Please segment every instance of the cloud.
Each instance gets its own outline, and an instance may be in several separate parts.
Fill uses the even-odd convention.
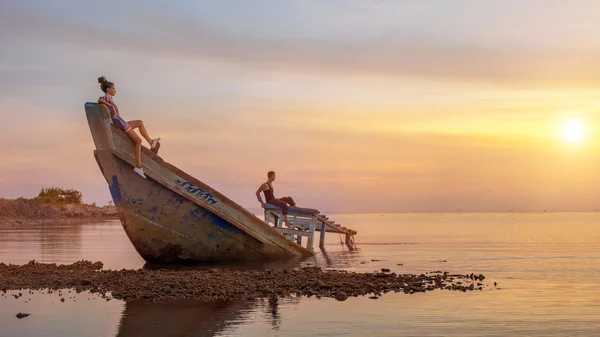
[[[534,41],[528,46],[501,44],[497,45],[474,42],[455,41],[423,31],[406,34],[390,34],[376,38],[356,38],[352,39],[307,37],[264,37],[247,34],[226,33],[201,21],[178,17],[170,11],[160,16],[160,26],[147,18],[158,17],[158,13],[145,10],[133,15],[131,21],[138,25],[135,29],[123,29],[109,25],[102,27],[69,18],[57,17],[8,5],[0,15],[0,40],[23,40],[49,43],[56,48],[68,44],[81,47],[127,52],[137,52],[155,55],[159,54],[239,64],[268,70],[323,73],[431,78],[440,80],[471,81],[506,84],[510,83],[560,86],[597,84],[600,77],[600,68],[595,66],[600,54],[600,46],[579,47],[559,46],[536,46]]]

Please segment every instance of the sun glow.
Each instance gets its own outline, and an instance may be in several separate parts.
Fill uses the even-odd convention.
[[[573,120],[568,122],[564,125],[562,131],[563,138],[570,142],[577,142],[581,140],[583,138],[584,134],[584,128],[582,123],[578,121]]]

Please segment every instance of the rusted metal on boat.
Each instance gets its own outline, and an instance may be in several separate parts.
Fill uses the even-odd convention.
[[[133,145],[126,135],[112,124],[107,108],[96,103],[86,103],[85,108],[87,119],[95,146],[94,156],[106,181],[124,229],[136,250],[146,261],[163,263],[191,261],[207,262],[280,259],[312,256],[311,251],[288,239],[274,228],[225,196],[204,183],[163,160],[160,156],[143,146],[141,160],[146,180],[133,171],[134,156]]]

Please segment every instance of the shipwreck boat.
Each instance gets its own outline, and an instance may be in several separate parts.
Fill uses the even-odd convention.
[[[277,226],[270,226],[268,217],[263,221],[219,192],[165,161],[155,153],[142,145],[142,166],[147,179],[133,172],[134,154],[133,145],[126,135],[111,122],[107,108],[96,103],[86,103],[85,108],[87,119],[95,146],[94,155],[108,186],[125,232],[139,254],[149,263],[166,263],[187,261],[210,262],[299,258],[312,256],[312,234],[317,230],[324,228],[328,231],[335,231],[342,227],[319,222],[329,220],[316,213],[308,215],[295,233]],[[303,248],[300,238],[310,233],[311,245]]]

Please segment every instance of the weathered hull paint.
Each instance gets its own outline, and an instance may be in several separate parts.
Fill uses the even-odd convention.
[[[84,106],[96,148],[94,155],[108,186],[126,233],[137,251],[149,263],[162,263],[190,261],[205,262],[281,259],[311,256],[312,252],[287,239],[273,228],[217,191],[166,162],[144,147],[142,153],[142,164],[147,180],[133,172],[133,146],[124,134],[110,123],[107,111],[94,103],[88,103]]]

